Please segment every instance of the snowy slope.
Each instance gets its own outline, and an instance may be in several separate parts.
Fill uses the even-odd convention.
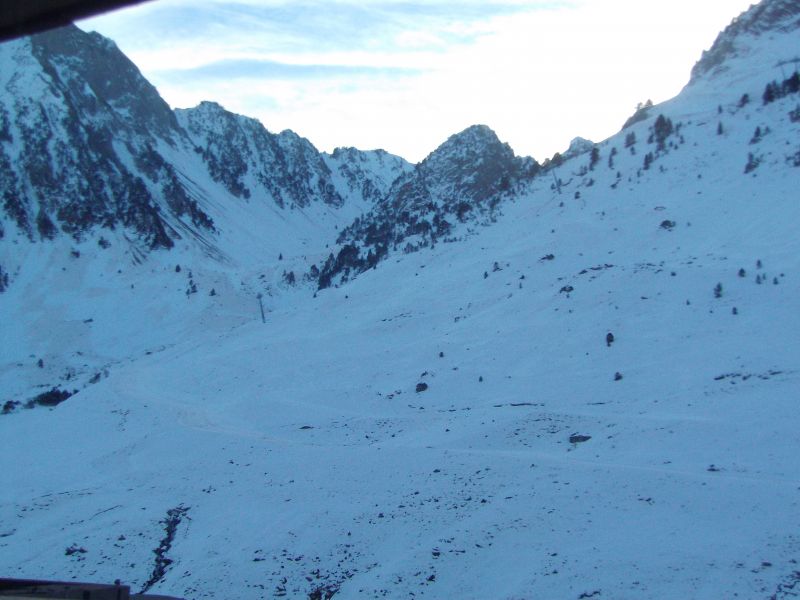
[[[97,381],[55,408],[17,409],[0,417],[5,450],[0,459],[0,565],[7,576],[112,581],[188,598],[646,598],[792,598],[800,587],[800,476],[797,393],[800,377],[800,255],[795,224],[800,220],[797,93],[764,105],[760,94],[776,76],[771,66],[800,52],[773,24],[774,35],[743,33],[729,70],[696,78],[676,100],[651,108],[651,116],[598,145],[598,161],[583,153],[535,178],[499,203],[495,222],[464,238],[410,254],[396,253],[339,288],[284,287],[269,298],[271,311],[262,325],[252,289],[232,284],[217,296],[185,293],[188,274],[146,263],[116,274],[137,287],[129,302],[186,313],[172,322],[171,344],[155,347],[150,315],[138,312],[129,333],[142,352],[117,359]],[[4,338],[61,346],[60,334],[111,357],[114,339],[103,339],[101,321],[125,313],[110,306],[88,325],[87,298],[49,286],[34,294],[33,280],[0,296],[59,311],[34,332],[4,320]],[[2,373],[2,392],[11,397],[39,372],[34,356]],[[72,268],[93,283],[110,277],[115,264],[75,257]],[[62,267],[41,246],[40,273]],[[236,269],[219,274],[236,283]],[[175,299],[157,286],[173,286]]]
[[[243,306],[256,307],[256,294],[263,294],[267,311],[278,290],[300,281],[309,263],[323,260],[338,229],[364,211],[369,201],[331,174],[324,157],[308,141],[289,131],[272,135],[259,122],[233,114],[212,103],[173,112],[112,41],[72,26],[0,45],[0,309],[4,316],[3,339],[15,340],[0,350],[0,380],[6,401],[15,402],[56,386],[78,391],[117,362],[174,342],[205,323],[203,314],[230,324],[242,321]],[[382,185],[389,170],[381,162],[356,162],[363,186]],[[402,171],[408,163],[386,154],[385,161]]]

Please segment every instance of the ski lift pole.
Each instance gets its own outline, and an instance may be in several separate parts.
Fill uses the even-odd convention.
[[[263,295],[259,293],[258,292],[257,297],[259,304],[262,321],[265,325],[265,316],[262,299]]]

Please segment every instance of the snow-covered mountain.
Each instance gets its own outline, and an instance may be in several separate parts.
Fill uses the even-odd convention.
[[[249,202],[279,217],[279,223],[267,214],[255,215],[263,231],[284,228],[285,213],[297,209],[320,213],[341,213],[338,220],[349,221],[374,199],[333,177],[326,158],[311,143],[290,131],[272,134],[255,120],[230,113],[215,103],[205,102],[192,109],[172,111],[126,56],[110,40],[71,26],[1,45],[2,78],[0,89],[0,174],[4,197],[4,221],[30,240],[50,239],[64,232],[76,240],[104,235],[103,230],[123,229],[142,254],[156,248],[170,248],[180,239],[195,237],[227,254],[228,243],[214,225]],[[386,171],[381,164],[373,176],[371,163],[354,159],[353,168],[359,170],[362,186],[382,188]],[[409,167],[401,158],[385,156],[400,171]],[[321,215],[306,215],[317,224]]]
[[[412,170],[413,166],[403,159],[382,150],[362,151],[355,148],[337,148],[330,154],[322,155],[332,174],[336,189],[347,191],[351,198],[360,200],[365,210],[383,200],[395,180],[402,175]]]
[[[538,165],[534,160],[516,157],[512,149],[500,141],[492,130],[482,125],[477,125],[451,137],[412,170],[395,179],[387,193],[370,211],[359,217],[340,234],[337,241],[341,245],[336,254],[330,253],[322,267],[312,266],[310,275],[321,289],[346,281],[353,275],[374,267],[393,250],[401,249],[407,253],[436,244],[437,240],[447,240],[455,234],[453,222],[491,220],[502,197],[511,195],[513,186],[537,173]]]
[[[230,113],[213,102],[174,112],[112,41],[72,26],[0,45],[0,289],[6,326],[4,338],[16,340],[2,349],[6,365],[35,353],[49,366],[28,376],[10,372],[7,394],[16,397],[32,386],[47,385],[67,372],[80,388],[109,363],[170,343],[193,329],[203,314],[216,316],[263,293],[268,308],[277,290],[297,282],[312,262],[323,260],[338,229],[369,208],[387,184],[386,177],[412,168],[404,160],[381,151],[349,153],[333,159],[290,130],[274,135],[255,120]],[[85,316],[86,297],[92,297],[92,315]],[[40,324],[50,323],[44,336]]]
[[[304,208],[316,200],[338,208],[344,204],[344,200],[332,183],[329,170],[323,158],[309,141],[288,130],[278,135],[270,134],[259,121],[228,112],[214,102],[205,102],[194,108],[177,111],[178,120],[190,136],[197,153],[201,155],[213,179],[223,184],[230,193],[239,198],[250,199],[255,194],[275,203],[282,208],[287,206]]]
[[[2,46],[2,73],[0,105],[0,162],[5,216],[28,238],[51,239],[61,230],[78,239],[94,227],[124,227],[137,235],[148,248],[171,247],[177,232],[168,232],[178,220],[205,230],[213,230],[213,223],[181,185],[177,172],[157,150],[159,142],[174,145],[181,134],[175,116],[153,87],[143,79],[133,64],[109,41],[96,34],[85,34],[73,26]]]
[[[683,92],[605,141],[540,165],[517,157],[481,125],[454,136],[413,169],[379,153],[341,151],[321,157],[345,206],[260,202],[255,139],[268,139],[241,117],[202,120],[194,135],[178,116],[175,138],[194,136],[189,154],[159,141],[157,150],[194,192],[197,206],[214,221],[209,230],[133,261],[114,231],[99,227],[111,247],[65,235],[40,243],[25,242],[7,223],[1,262],[26,260],[0,298],[2,344],[0,383],[6,414],[0,415],[0,568],[8,576],[127,582],[137,589],[193,598],[792,598],[800,588],[800,446],[797,395],[800,384],[800,250],[795,225],[800,219],[800,99],[793,61],[800,53],[797,2],[764,0],[721,35],[733,49],[711,68],[698,70]],[[333,273],[330,287],[284,282],[346,249],[361,260],[384,247],[383,260]],[[241,132],[248,168],[214,176],[208,160],[228,163],[224,141],[216,137],[225,121]],[[250,189],[250,199],[230,193],[228,182]],[[365,187],[359,169],[379,176]],[[351,199],[367,213],[347,213]],[[282,231],[302,231],[306,245]],[[239,258],[266,247],[270,255]],[[268,312],[261,321],[257,292]],[[184,214],[163,221],[191,223]]]
[[[692,70],[692,82],[704,77],[711,78],[736,68],[737,59],[752,63],[754,53],[771,52],[777,44],[786,45],[788,52],[779,52],[773,55],[773,62],[765,57],[767,66],[771,62],[773,68],[783,64],[796,66],[800,57],[792,51],[792,41],[800,27],[800,3],[796,0],[774,0],[767,2],[761,2],[735,20],[722,32],[708,51],[704,52],[702,57]],[[764,43],[763,37],[767,37],[769,43]]]

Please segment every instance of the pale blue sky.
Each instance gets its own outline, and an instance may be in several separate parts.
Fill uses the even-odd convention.
[[[564,149],[576,135],[599,141],[615,133],[638,102],[651,98],[657,102],[675,96],[686,83],[692,66],[721,30],[751,3],[747,0],[679,0],[463,1],[309,0],[296,2],[285,0],[158,0],[79,23],[82,28],[97,31],[115,40],[173,107],[187,107],[211,99],[231,110],[260,119],[271,132],[289,128],[310,139],[321,151],[340,146],[385,149],[413,161],[420,160],[451,134],[477,122],[489,125],[519,153],[542,159]]]

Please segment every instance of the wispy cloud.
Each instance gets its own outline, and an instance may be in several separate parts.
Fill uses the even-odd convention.
[[[517,2],[449,2],[438,0],[419,2],[335,0],[331,1],[309,0],[294,2],[286,0],[242,1],[231,2],[216,0],[201,2],[181,0],[159,0],[123,15],[114,14],[101,18],[118,28],[137,32],[140,46],[175,44],[187,39],[203,39],[214,45],[222,36],[236,48],[256,47],[263,52],[305,52],[377,50],[403,51],[396,41],[413,39],[412,48],[434,50],[460,43],[469,44],[483,33],[481,25],[494,17],[547,9],[568,4],[564,2],[523,1]],[[409,37],[410,32],[424,34]]]
[[[370,78],[412,76],[422,74],[423,69],[378,67],[363,65],[290,64],[276,61],[252,59],[232,59],[218,61],[187,69],[168,69],[156,71],[161,78],[168,78],[174,81],[186,80],[195,81],[199,79],[211,80],[216,79],[255,79],[262,80],[325,79],[366,77]]]
[[[205,99],[220,101],[228,109],[259,118],[272,131],[290,127],[325,150],[338,145],[384,147],[416,161],[452,133],[474,123],[488,123],[518,151],[542,158],[564,148],[577,135],[599,140],[615,132],[638,101],[666,99],[681,89],[694,62],[715,36],[750,0],[716,0],[712,3],[682,0],[513,0],[158,0],[81,23],[114,39],[173,106],[192,106]]]

